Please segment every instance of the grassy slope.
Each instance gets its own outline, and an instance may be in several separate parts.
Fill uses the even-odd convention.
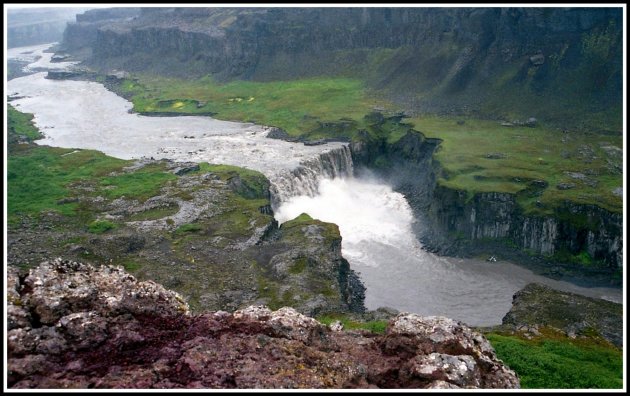
[[[621,351],[613,346],[595,338],[585,338],[571,339],[552,331],[545,331],[544,335],[529,340],[516,335],[508,335],[496,333],[485,334],[496,351],[499,358],[519,375],[522,388],[537,389],[574,389],[585,388],[608,389],[621,389],[623,385],[623,356]]]

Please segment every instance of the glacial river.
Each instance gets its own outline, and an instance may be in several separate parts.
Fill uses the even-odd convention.
[[[604,288],[586,288],[536,275],[529,270],[506,261],[488,262],[482,260],[441,257],[425,251],[412,233],[413,214],[403,195],[393,191],[384,180],[348,177],[330,178],[320,175],[318,193],[299,196],[299,187],[284,195],[274,213],[280,223],[306,212],[314,218],[338,224],[343,238],[342,253],[359,274],[366,287],[366,306],[370,309],[386,306],[423,315],[444,315],[474,325],[497,325],[510,308],[513,294],[530,282],[539,282],[560,290],[622,302],[622,289]],[[45,45],[9,50],[7,57],[31,62],[29,69],[34,73],[7,81],[6,94],[15,98],[10,103],[21,111],[34,114],[34,121],[46,137],[36,143],[60,147],[94,149],[119,158],[130,159],[145,157],[228,164],[247,167],[263,172],[281,193],[292,176],[291,171],[307,162],[315,163],[321,154],[342,148],[341,142],[312,146],[266,138],[267,128],[251,124],[221,121],[206,117],[148,117],[130,113],[131,103],[93,82],[48,80],[43,69],[68,67],[68,63],[50,63],[50,54],[44,53]]]

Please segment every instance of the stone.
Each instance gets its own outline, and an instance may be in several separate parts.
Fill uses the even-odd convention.
[[[420,388],[443,389],[472,388],[516,388],[520,387],[518,377],[500,362],[486,339],[463,324],[444,317],[423,317],[403,312],[391,320],[386,335],[369,334],[364,331],[343,331],[339,322],[328,328],[316,320],[288,307],[272,310],[265,306],[250,306],[232,313],[221,311],[190,316],[177,295],[152,282],[140,282],[117,267],[95,267],[80,263],[56,260],[42,263],[22,281],[9,270],[9,306],[18,301],[14,291],[22,290],[21,301],[26,311],[43,312],[46,321],[39,324],[33,316],[17,322],[8,334],[7,382],[9,388],[138,388],[142,389],[191,388],[215,389],[230,388],[254,389],[267,388]],[[50,304],[55,308],[41,309],[41,304]]]
[[[335,331],[342,331],[344,328],[343,324],[339,321],[337,321],[339,320],[335,321],[329,325],[330,330]]]
[[[544,64],[545,60],[545,57],[541,52],[530,57],[529,60],[533,66],[540,66]]]
[[[541,284],[530,283],[514,295],[511,309],[502,320],[503,325],[509,326],[516,330],[526,331],[536,336],[540,334],[540,326],[554,327],[563,331],[568,334],[578,335],[584,332],[591,333],[593,329],[602,337],[619,347],[623,345],[623,305],[609,301],[587,297],[571,293],[558,291]]]
[[[560,183],[556,185],[556,188],[559,190],[567,190],[575,188],[577,186],[573,183]]]
[[[536,126],[538,122],[537,118],[531,117],[525,121],[524,125],[530,127],[536,127]]]

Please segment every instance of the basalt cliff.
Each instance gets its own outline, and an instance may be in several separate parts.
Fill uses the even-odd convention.
[[[68,25],[61,45],[64,50],[81,55],[90,65],[107,70],[147,71],[165,75],[192,77],[210,75],[219,80],[248,79],[259,81],[281,80],[319,76],[348,76],[365,80],[371,89],[404,106],[408,112],[462,113],[496,117],[520,113],[526,117],[532,114],[549,122],[592,127],[587,116],[576,109],[588,110],[589,114],[614,110],[621,114],[622,52],[621,9],[609,8],[352,8],[159,8],[92,10],[77,16],[77,21]],[[570,104],[560,98],[576,98]],[[589,103],[588,109],[581,107],[581,103]]]

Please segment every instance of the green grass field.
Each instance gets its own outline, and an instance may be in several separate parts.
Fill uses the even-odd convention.
[[[163,165],[153,165],[141,168],[133,172],[123,172],[124,167],[129,165],[133,162],[107,156],[98,151],[65,149],[17,143],[16,134],[26,134],[36,137],[36,131],[31,122],[32,117],[9,108],[8,131],[10,141],[7,174],[7,190],[9,222],[15,221],[21,215],[35,216],[44,211],[55,211],[67,216],[77,216],[82,209],[73,199],[76,187],[80,189],[82,184],[89,185],[89,189],[80,193],[95,196],[101,195],[112,200],[123,196],[130,199],[145,200],[157,194],[163,184],[177,177],[165,171]],[[95,225],[94,232],[100,232],[102,228]]]
[[[316,78],[288,81],[265,82],[235,81],[225,84],[217,84],[210,76],[195,80],[188,80],[140,75],[134,80],[126,80],[120,87],[123,94],[131,96],[135,112],[215,113],[216,119],[253,122],[259,124],[279,127],[295,137],[307,131],[318,128],[318,122],[328,122],[346,118],[360,121],[366,112],[375,102],[367,97],[364,86],[360,80],[345,78]]]

